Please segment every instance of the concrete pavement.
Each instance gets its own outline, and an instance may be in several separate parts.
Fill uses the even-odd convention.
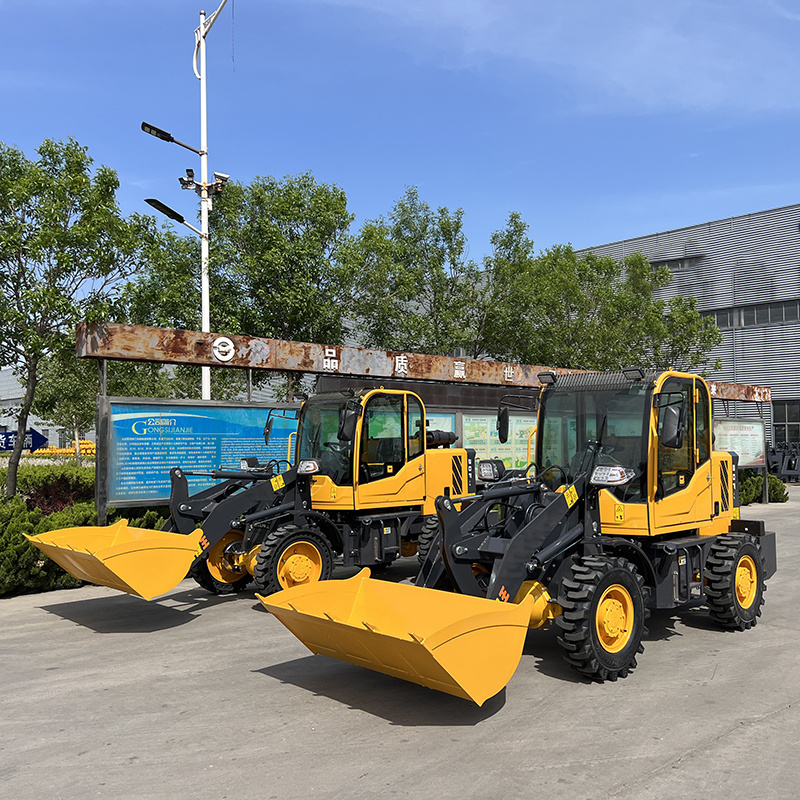
[[[0,599],[0,796],[20,800],[50,798],[257,798],[264,800],[397,797],[426,798],[546,797],[550,800],[640,800],[695,797],[711,800],[800,797],[800,620],[800,486],[791,486],[788,504],[744,508],[743,517],[764,518],[777,535],[779,570],[768,584],[763,616],[753,630],[738,634],[719,630],[701,609],[652,615],[640,665],[627,679],[602,685],[583,682],[563,661],[553,631],[530,632],[519,668],[506,689],[482,707],[309,652],[251,597],[212,597],[187,580],[165,597],[150,603],[100,587]],[[393,568],[396,577],[413,572],[412,564]]]

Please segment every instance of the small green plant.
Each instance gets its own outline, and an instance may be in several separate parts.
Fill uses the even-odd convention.
[[[744,506],[756,502],[762,502],[763,492],[763,475],[753,470],[744,469],[739,471],[739,491],[740,505]],[[777,476],[769,475],[768,488],[769,502],[776,503],[787,502],[789,498],[786,486]]]
[[[34,592],[77,587],[82,583],[71,576],[26,540],[24,534],[33,535],[70,526],[91,524],[96,517],[93,505],[88,503],[76,504],[63,511],[44,516],[39,508],[30,509],[21,497],[17,496],[0,501],[0,594]]]
[[[94,498],[95,471],[94,466],[77,467],[73,462],[59,465],[26,465],[20,466],[17,477],[17,492],[24,497],[29,508],[40,508],[44,514],[59,511],[75,503],[91,502]],[[0,485],[5,485],[7,470],[3,468],[0,472]]]
[[[778,503],[787,502],[789,498],[788,490],[785,485],[777,476],[769,475],[768,484],[769,501],[773,503]]]
[[[755,501],[760,501],[763,484],[763,476],[752,470],[740,470],[739,475],[739,498],[741,506],[749,505]]]

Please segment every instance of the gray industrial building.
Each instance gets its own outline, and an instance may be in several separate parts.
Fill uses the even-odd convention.
[[[800,204],[783,207],[709,222],[591,247],[582,251],[619,259],[639,251],[653,264],[666,264],[672,272],[672,282],[657,295],[664,300],[676,295],[695,296],[701,313],[714,316],[725,339],[711,355],[722,360],[722,369],[709,373],[709,379],[772,387],[773,407],[763,409],[769,430],[773,432],[773,442],[800,442]],[[756,413],[752,404],[732,404],[728,411],[735,416],[752,416]]]

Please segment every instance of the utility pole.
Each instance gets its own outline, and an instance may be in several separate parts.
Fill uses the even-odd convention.
[[[200,182],[195,182],[193,169],[186,169],[187,178],[179,178],[182,189],[194,189],[200,198],[201,225],[199,230],[186,221],[181,214],[157,200],[152,198],[145,201],[170,218],[189,228],[199,235],[201,243],[201,332],[210,333],[209,247],[209,214],[213,208],[212,194],[220,192],[229,178],[227,174],[215,172],[213,184],[208,181],[207,96],[206,38],[228,0],[222,0],[216,11],[207,18],[204,10],[200,10],[200,24],[195,31],[195,47],[193,61],[193,71],[200,83],[200,150],[175,139],[170,133],[143,121],[142,126],[143,131],[160,139],[177,144],[198,154],[201,164]],[[204,365],[201,369],[201,400],[211,399],[211,368]]]

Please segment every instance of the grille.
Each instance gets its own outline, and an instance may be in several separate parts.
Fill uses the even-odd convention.
[[[730,504],[730,483],[729,470],[727,462],[722,462],[720,466],[721,501],[722,511],[726,511],[729,510]]]
[[[463,494],[463,467],[461,458],[457,456],[453,458],[452,465],[452,475],[453,493],[457,496]]]

